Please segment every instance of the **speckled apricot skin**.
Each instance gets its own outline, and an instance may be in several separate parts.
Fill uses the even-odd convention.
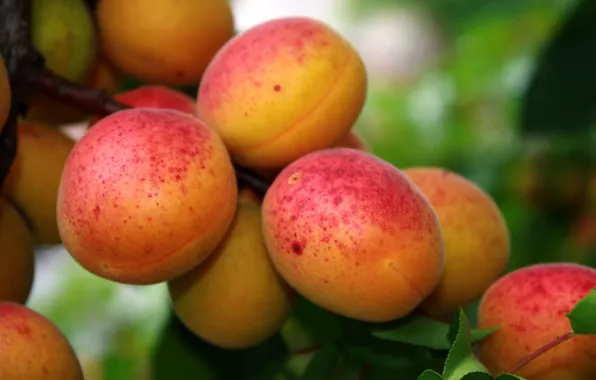
[[[500,210],[490,195],[476,184],[461,175],[445,169],[436,167],[413,167],[402,170],[416,185],[428,199],[439,219],[445,243],[445,266],[443,276],[437,287],[421,306],[422,310],[432,313],[444,313],[456,310],[481,297],[486,290],[505,270],[510,254],[510,237],[508,227]]]
[[[57,196],[63,169],[66,161],[75,144],[73,140],[54,127],[42,124],[21,121],[18,125],[17,153],[4,184],[2,188],[2,194],[16,204],[27,220],[36,244],[61,244],[56,217]]]
[[[367,76],[362,60],[353,47],[340,35],[326,24],[308,17],[291,17],[270,20],[245,31],[228,42],[216,55],[208,67],[200,83],[197,105],[198,116],[218,132],[226,144],[233,158],[240,164],[256,170],[281,168],[298,158],[313,151],[330,147],[350,130],[360,113],[366,96]]]
[[[231,161],[223,143],[212,129],[191,115],[173,110],[149,108],[134,108],[115,113],[101,120],[76,144],[65,165],[58,196],[58,225],[65,247],[80,264],[94,274],[118,282],[143,285],[163,282],[179,276],[204,260],[215,248],[232,222],[237,200],[237,189],[235,176]]]
[[[159,108],[176,110],[194,115],[196,114],[196,103],[193,98],[179,91],[160,85],[144,85],[133,89],[116,94],[112,97],[117,101],[130,107]],[[102,118],[97,117],[91,122],[93,124]]]
[[[129,75],[151,83],[171,85],[194,85],[200,81],[205,69],[220,47],[234,35],[234,20],[231,8],[228,0],[177,0],[174,7],[170,0],[101,0],[98,4],[95,12],[98,32],[104,54],[114,65]]]
[[[394,166],[368,153],[346,148],[333,148],[314,152],[295,161],[284,169],[274,181],[263,201],[263,233],[272,261],[283,278],[297,291],[312,302],[335,313],[368,322],[384,322],[407,315],[427,297],[439,281],[443,269],[444,247],[438,220],[429,203],[414,185]]]
[[[219,347],[230,349],[242,349],[258,345],[275,334],[283,325],[290,313],[294,299],[294,293],[276,271],[268,255],[261,231],[261,209],[257,203],[245,198],[238,207],[235,219],[226,236],[212,255],[204,262],[189,272],[169,282],[168,287],[174,311],[187,328],[201,338]]]
[[[44,316],[24,306],[12,302],[0,301],[0,361],[0,379],[13,380],[19,379],[36,380],[83,380],[83,373],[77,357],[70,343],[56,325]]]
[[[354,131],[350,131],[345,135],[337,142],[336,141],[335,147],[341,147],[350,148],[366,152],[370,152],[370,149],[368,145],[364,140],[358,133]]]
[[[572,263],[550,263],[546,264],[536,264],[518,269],[500,278],[485,292],[478,310],[478,328],[485,328],[500,325],[500,329],[478,344],[478,357],[494,375],[507,370],[529,354],[558,337],[571,331],[571,326],[565,314],[569,312],[577,302],[591,291],[596,285],[596,269]],[[515,373],[529,380],[576,380],[596,378],[596,336],[588,335],[574,337],[543,354]]]

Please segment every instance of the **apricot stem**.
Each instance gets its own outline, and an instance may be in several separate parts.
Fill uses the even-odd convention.
[[[574,336],[573,332],[569,332],[559,336],[538,349],[533,352],[521,360],[505,373],[514,374],[533,360],[537,358],[541,355],[560,344],[568,340]]]

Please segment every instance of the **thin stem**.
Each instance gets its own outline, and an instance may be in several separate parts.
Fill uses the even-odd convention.
[[[559,336],[538,349],[527,356],[521,360],[515,365],[510,369],[506,372],[513,374],[528,364],[532,361],[556,346],[570,339],[574,336],[573,332],[569,332],[565,334],[560,336]]]
[[[130,107],[116,101],[105,91],[92,88],[72,82],[54,73],[46,68],[42,72],[37,81],[38,89],[44,94],[61,102],[68,104],[84,111],[104,116]]]

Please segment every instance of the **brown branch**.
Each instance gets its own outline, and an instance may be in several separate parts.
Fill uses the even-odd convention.
[[[45,95],[64,103],[93,114],[105,116],[131,107],[114,100],[107,92],[75,83],[56,74],[45,68],[39,76],[37,80],[38,89]],[[234,163],[236,175],[238,182],[247,185],[257,192],[260,196],[264,196],[270,185],[269,183],[250,170]]]
[[[105,116],[130,107],[116,101],[105,91],[91,88],[68,80],[58,75],[47,69],[44,69],[38,78],[37,83],[39,91],[52,98],[75,107],[81,110],[102,116]]]
[[[574,336],[573,332],[569,332],[565,334],[560,336],[559,336],[538,349],[527,356],[521,360],[510,369],[506,373],[514,374],[532,361],[556,346],[570,339]]]

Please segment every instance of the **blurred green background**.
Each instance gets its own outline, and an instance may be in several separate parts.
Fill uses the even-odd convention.
[[[250,26],[268,17],[305,14],[330,22],[360,50],[369,69],[370,81],[367,103],[355,127],[377,155],[400,167],[432,165],[453,169],[476,182],[493,195],[505,215],[512,235],[512,256],[508,270],[536,262],[570,261],[596,265],[596,140],[593,117],[596,106],[596,7],[588,1],[538,0],[488,0],[481,2],[465,0],[392,1],[388,0],[304,1],[292,0],[276,1],[238,0],[233,2],[239,24]],[[175,379],[157,363],[166,361],[189,374],[213,364],[194,359],[176,343],[179,327],[170,325],[166,339],[162,333],[170,312],[164,285],[141,287],[118,285],[90,274],[74,263],[61,247],[47,247],[39,257],[36,282],[28,305],[52,319],[66,334],[81,357],[87,380]],[[275,340],[239,360],[247,365],[276,360],[281,342]],[[473,323],[475,304],[467,308]],[[267,8],[270,16],[258,11]],[[211,358],[220,354],[212,350]]]

